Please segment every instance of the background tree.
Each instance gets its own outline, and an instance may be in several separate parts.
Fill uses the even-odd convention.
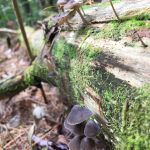
[[[30,14],[31,13],[31,9],[30,4],[28,0],[21,0],[21,2],[22,2],[25,13]]]

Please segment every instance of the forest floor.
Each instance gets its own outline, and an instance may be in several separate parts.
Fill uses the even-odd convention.
[[[60,131],[65,111],[67,110],[67,106],[63,104],[59,91],[56,87],[52,87],[46,84],[42,83],[42,86],[44,90],[48,103],[46,106],[43,96],[40,88],[34,87],[35,86],[30,87],[13,97],[0,100],[0,149],[10,150],[12,149],[17,150],[29,150],[30,148],[28,137],[29,132],[30,128],[35,122],[33,115],[34,109],[39,107],[43,108],[48,111],[51,116],[52,124],[51,121],[48,124],[45,120],[41,120],[36,126],[35,132],[36,136],[41,138],[41,140],[46,140],[58,143],[66,143],[64,136],[59,133]],[[1,81],[5,80],[14,76],[17,74],[21,73],[29,66],[30,62],[24,46],[19,46],[19,43],[17,41],[13,41],[12,47],[8,49],[5,37],[0,44],[0,77]],[[17,37],[13,36],[11,37],[13,40]],[[52,122],[55,121],[55,123]]]

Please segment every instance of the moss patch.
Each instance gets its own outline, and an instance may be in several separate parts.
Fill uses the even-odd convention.
[[[150,26],[150,24],[145,22],[146,21],[141,21],[134,19],[126,21],[125,21],[121,23],[115,22],[115,21],[108,24],[103,28],[101,30],[96,36],[96,38],[108,38],[118,41],[116,40],[120,40],[122,36],[125,36],[125,33],[131,30],[143,28],[149,28]]]

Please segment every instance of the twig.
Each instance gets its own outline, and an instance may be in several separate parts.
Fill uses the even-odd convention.
[[[14,139],[13,135],[9,132],[8,135],[12,138],[10,139]],[[19,150],[19,146],[17,142],[16,143],[16,139],[14,142],[16,145],[18,150]],[[19,136],[20,140],[22,139],[20,138]]]
[[[149,45],[146,45],[140,36],[138,32],[139,31],[134,30],[134,33],[136,33],[138,37],[138,38],[143,46],[143,47],[147,47]]]
[[[109,0],[110,3],[114,13],[117,18],[120,23],[121,21],[121,20],[116,11],[113,5],[112,0]]]
[[[22,33],[22,35],[24,39],[24,41],[26,45],[28,52],[29,55],[31,60],[35,59],[34,58],[31,51],[27,37],[24,27],[23,22],[19,9],[18,5],[17,0],[12,0],[14,8],[18,22]]]
[[[42,95],[44,99],[45,104],[48,104],[48,102],[44,89],[42,85],[42,83],[40,83],[40,88]]]
[[[22,136],[26,133],[26,131],[22,131],[24,132],[20,134],[15,138],[6,144],[3,148],[4,149],[6,149],[7,150],[9,146],[14,144],[16,140]]]

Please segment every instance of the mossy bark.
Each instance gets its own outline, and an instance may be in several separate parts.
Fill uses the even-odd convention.
[[[40,82],[44,82],[55,85],[57,84],[56,81],[57,80],[56,77],[52,77],[47,75],[50,73],[54,72],[51,70],[52,72],[50,72],[50,71],[46,65],[40,59],[36,59],[32,64],[32,65],[27,68],[24,73],[17,75],[8,79],[4,80],[0,82],[0,99],[1,101],[4,97],[13,96],[30,86],[39,86],[40,84]]]

